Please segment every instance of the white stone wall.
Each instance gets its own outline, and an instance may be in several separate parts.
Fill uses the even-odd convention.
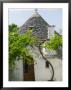
[[[9,74],[10,76],[10,80],[13,81],[23,81],[23,61],[21,60],[16,61],[18,60],[15,61],[15,66],[13,70],[12,71],[11,70]]]
[[[46,69],[45,60],[43,60],[43,59],[38,49],[39,48],[34,47],[33,49],[30,49],[30,54],[33,55],[34,62],[34,66],[35,80],[38,81],[46,81],[51,79],[51,73],[49,69],[47,67]]]
[[[52,73],[51,74],[52,71],[48,68],[46,67],[46,63],[44,59],[42,57],[37,47],[32,48],[28,47],[30,48],[30,53],[33,57],[34,61],[34,66],[35,80],[38,81],[47,81],[51,79]],[[61,81],[62,79],[62,60],[57,58],[58,57],[52,58],[48,58],[47,56],[47,58],[51,63],[53,65],[54,71],[54,80],[57,81]],[[24,77],[23,67],[23,61],[21,60],[17,61],[15,61],[15,68],[13,70],[12,75],[12,79],[10,80],[15,81],[23,81],[24,79],[23,75]]]
[[[47,81],[51,79],[51,73],[49,69],[49,68],[46,67],[45,61],[41,58],[39,60],[38,58],[36,62],[35,60],[34,68],[35,72],[35,80],[38,81]]]
[[[48,68],[46,67],[46,63],[44,59],[42,57],[38,49],[36,47],[30,50],[31,55],[33,55],[34,62],[34,66],[35,80],[38,81],[47,81],[51,79],[52,73],[51,74],[52,71]],[[54,58],[47,58],[51,63],[53,65],[54,71],[55,72],[54,75],[54,80],[57,81],[61,81],[62,79],[62,61],[56,57]]]
[[[62,71],[63,70],[62,67],[62,62],[63,64],[62,60],[57,58],[58,57],[52,58],[53,57],[47,59],[51,62],[52,66],[53,64],[54,72],[54,80],[57,81],[62,81],[63,80],[62,75],[63,74]]]

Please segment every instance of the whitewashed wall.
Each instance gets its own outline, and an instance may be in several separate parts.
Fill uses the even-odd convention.
[[[54,72],[54,80],[57,81],[62,81],[63,77],[62,79],[62,73],[63,75],[62,70],[63,70],[62,67],[62,62],[63,64],[62,60],[57,58],[58,57],[52,58],[53,57],[47,59],[51,62],[52,66],[53,64]]]
[[[13,70],[11,70],[9,74],[10,76],[10,80],[13,81],[23,81],[23,61],[21,60],[16,61],[18,60],[15,61],[15,66]]]
[[[34,48],[30,50],[31,55],[33,55],[34,62],[34,66],[35,80],[38,81],[43,81],[50,80],[51,76],[51,73],[49,69],[47,67],[46,69],[45,60],[43,60],[43,59],[38,49],[39,48],[34,47]]]
[[[46,64],[44,59],[42,57],[38,49],[36,47],[30,50],[31,55],[33,55],[34,62],[34,66],[35,80],[38,81],[45,81],[50,80],[52,75],[50,69],[46,67],[46,65],[44,64]],[[62,61],[56,57],[54,58],[47,58],[51,63],[53,66],[55,74],[54,75],[54,80],[59,81],[63,80],[62,79]]]
[[[48,26],[48,38],[49,40],[51,36],[54,36],[54,31],[55,27],[54,26],[50,26],[49,28]]]
[[[34,62],[37,64],[34,64],[35,76],[35,80],[38,81],[46,81],[51,79],[51,73],[49,69],[49,68],[46,67],[45,62],[41,57],[40,59],[36,59],[38,60]]]
[[[34,66],[35,80],[38,81],[46,81],[50,80],[52,75],[50,69],[46,67],[46,63],[44,59],[42,57],[37,47],[33,47],[35,48],[30,48],[30,55],[32,55],[34,60]],[[21,60],[17,61],[15,61],[15,67],[11,73],[9,74],[12,76],[11,80],[14,81],[23,81],[24,80],[24,76],[23,78],[24,74],[23,70],[24,72],[23,67],[23,61]],[[47,58],[51,63],[53,66],[55,74],[54,75],[54,80],[59,81],[63,80],[62,79],[62,60],[58,59],[57,57],[53,58],[48,58],[47,56]]]

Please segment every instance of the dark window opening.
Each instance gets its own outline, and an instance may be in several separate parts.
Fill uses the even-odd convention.
[[[46,63],[46,67],[49,68],[49,64],[47,60]]]

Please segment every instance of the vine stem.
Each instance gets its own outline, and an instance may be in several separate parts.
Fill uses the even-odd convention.
[[[43,54],[41,50],[41,48],[39,44],[38,48],[40,52],[40,53],[42,56],[44,60],[46,60],[51,67],[52,69],[52,76],[50,80],[48,81],[53,81],[54,75],[54,69],[52,65]]]

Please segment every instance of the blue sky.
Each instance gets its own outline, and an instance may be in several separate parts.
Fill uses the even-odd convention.
[[[62,31],[62,10],[63,9],[59,8],[54,9],[52,8],[47,9],[49,8],[42,9],[44,8],[39,9],[38,7],[38,13],[42,16],[45,21],[51,25],[55,25],[55,30],[59,32],[60,32],[61,29]],[[22,26],[27,19],[34,13],[34,8],[32,9],[9,9],[8,12],[8,18],[9,24],[15,23],[16,24],[20,26]]]

